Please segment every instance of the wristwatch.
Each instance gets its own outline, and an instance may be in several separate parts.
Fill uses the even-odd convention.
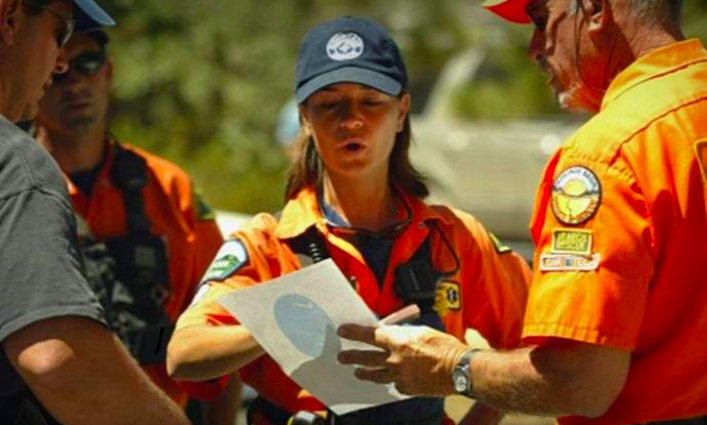
[[[474,397],[473,381],[471,374],[471,363],[473,359],[481,350],[479,349],[472,349],[463,355],[459,362],[455,367],[452,374],[453,386],[456,392],[461,395],[472,398]]]

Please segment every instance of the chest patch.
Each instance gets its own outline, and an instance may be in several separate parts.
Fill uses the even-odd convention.
[[[696,143],[694,147],[697,160],[702,172],[703,179],[703,183],[707,186],[707,140],[701,140]]]
[[[232,275],[248,263],[249,257],[243,242],[237,239],[232,239],[226,241],[219,250],[202,280],[204,282],[215,280],[223,280]]]
[[[593,172],[584,166],[573,166],[562,172],[555,180],[552,187],[551,204],[554,215],[562,223],[568,225],[579,225],[591,219],[598,209],[601,203],[602,191],[600,181]]]
[[[435,308],[442,317],[450,311],[457,311],[461,310],[462,304],[460,290],[460,286],[457,282],[449,281],[444,281],[437,286],[436,291]]]
[[[577,255],[573,254],[544,254],[540,256],[540,263],[539,265],[540,271],[549,272],[591,271],[595,270],[599,267],[601,260],[601,254],[594,254],[590,256]]]
[[[591,254],[593,237],[592,232],[588,230],[568,229],[559,228],[553,230],[552,245],[552,253],[578,254],[587,256]]]

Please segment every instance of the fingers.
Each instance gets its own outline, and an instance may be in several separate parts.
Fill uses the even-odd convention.
[[[341,337],[347,339],[366,343],[380,347],[376,340],[376,329],[378,328],[351,324],[343,325],[337,329],[337,334]]]
[[[347,350],[340,353],[339,352],[338,359],[341,364],[347,365],[352,364],[370,367],[382,367],[386,365],[386,361],[389,357],[390,353],[386,351],[358,350]]]
[[[390,369],[385,368],[367,369],[361,368],[357,368],[354,373],[358,379],[373,382],[379,384],[389,384],[395,382],[396,375],[394,371]]]

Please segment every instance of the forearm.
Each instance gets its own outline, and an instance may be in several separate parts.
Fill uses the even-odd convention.
[[[595,417],[604,413],[612,403],[625,382],[625,371],[621,367],[611,368],[611,362],[596,361],[592,352],[603,348],[582,344],[567,343],[560,347],[556,346],[530,347],[505,352],[495,351],[485,351],[478,354],[472,364],[472,373],[476,398],[481,401],[500,410],[542,416],[562,416],[569,415]]]
[[[245,327],[237,325],[230,326],[194,326],[181,329],[174,334],[168,346],[167,365],[168,372],[173,379],[192,381],[203,381],[218,378],[232,373],[256,359],[265,353]]]
[[[604,414],[618,397],[627,379],[631,356],[631,351],[562,339],[550,339],[541,346],[523,348],[505,352],[491,350],[477,351],[471,360],[471,379],[476,399],[501,411],[552,416],[566,415],[594,417]],[[383,384],[394,383],[400,392],[412,395],[446,396],[454,393],[452,382],[454,369],[469,348],[455,338],[427,327],[403,327],[397,326],[363,327],[355,325],[344,325],[338,331],[341,337],[370,344],[384,350],[348,350],[339,354],[341,364],[356,364],[361,366],[355,370],[357,378]]]
[[[185,425],[189,423],[180,408],[152,383],[113,335],[99,324],[86,319],[66,317],[36,323],[11,336],[3,346],[12,364],[40,401],[59,422],[72,425],[90,425],[94,424],[117,425],[125,424],[138,425]]]

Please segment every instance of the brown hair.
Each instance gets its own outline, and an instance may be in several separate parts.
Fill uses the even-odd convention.
[[[293,199],[297,193],[307,186],[314,185],[319,189],[322,185],[324,167],[315,146],[314,140],[301,128],[296,139],[295,150],[292,163],[288,172],[285,194],[285,201]],[[405,118],[402,131],[397,133],[395,143],[389,159],[389,177],[390,183],[400,188],[408,194],[419,199],[423,199],[429,195],[429,190],[426,185],[424,177],[412,166],[409,156],[409,152],[412,142],[410,119],[409,113]],[[406,93],[402,92],[399,96],[400,99]]]

